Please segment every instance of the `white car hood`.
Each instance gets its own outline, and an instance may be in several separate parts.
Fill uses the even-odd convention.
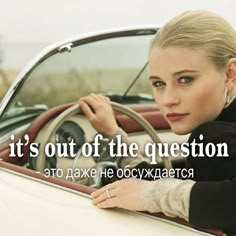
[[[134,212],[119,209],[101,210],[92,205],[91,201],[86,194],[78,194],[71,192],[64,188],[42,181],[35,181],[35,179],[21,175],[21,176],[13,172],[0,168],[0,219],[1,225],[0,230],[0,234],[6,236],[20,235],[22,236],[55,235],[59,236],[72,235],[100,235],[104,236],[141,235],[139,236],[148,235],[162,235],[160,236],[171,235],[191,236],[198,235],[208,235],[210,234],[200,233],[186,227],[178,226],[166,222],[162,220],[157,219]]]

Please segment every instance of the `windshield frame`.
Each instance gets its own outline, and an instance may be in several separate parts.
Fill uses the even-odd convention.
[[[131,36],[144,35],[155,35],[159,27],[151,26],[142,27],[122,28],[108,31],[108,30],[104,31],[96,32],[89,34],[82,35],[78,36],[53,44],[49,46],[43,50],[24,67],[17,77],[2,100],[0,106],[0,119],[10,103],[31,73],[37,68],[39,64],[40,64],[48,58],[58,53],[65,53],[80,45],[87,44],[92,42],[111,38]]]

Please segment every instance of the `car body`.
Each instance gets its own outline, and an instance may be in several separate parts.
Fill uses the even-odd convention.
[[[152,95],[152,89],[148,79],[148,49],[152,39],[159,27],[142,27],[119,29],[93,33],[75,37],[53,44],[44,50],[37,56],[21,71],[1,102],[0,109],[0,155],[1,221],[3,225],[1,231],[6,235],[33,235],[52,234],[61,235],[78,233],[105,235],[189,235],[210,235],[215,234],[222,235],[221,231],[210,231],[202,229],[197,229],[180,219],[173,219],[160,214],[154,214],[135,212],[120,209],[100,210],[93,206],[90,199],[90,193],[105,184],[106,180],[91,178],[75,178],[73,175],[70,182],[67,177],[68,168],[95,168],[104,170],[107,164],[112,167],[115,162],[110,160],[109,153],[97,161],[93,157],[87,158],[80,155],[61,157],[54,155],[47,157],[42,153],[44,147],[43,142],[55,144],[67,143],[63,150],[65,155],[70,141],[74,140],[76,144],[74,152],[79,153],[84,143],[93,143],[96,132],[83,114],[74,111],[64,114],[75,105],[78,99],[91,93],[100,93],[108,96],[111,100],[131,109],[149,121],[151,125],[160,137],[161,141],[171,143],[174,139],[181,143],[185,141],[187,137],[174,135],[157,108]],[[129,134],[132,141],[139,143],[140,149],[144,147],[145,143],[152,141],[152,135],[148,134],[142,125],[135,123],[134,119],[121,114],[118,108],[115,114],[119,125]],[[35,157],[31,144],[36,145],[40,153]],[[44,169],[48,171],[45,176]]]

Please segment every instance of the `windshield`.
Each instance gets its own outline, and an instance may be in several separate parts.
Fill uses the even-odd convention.
[[[62,104],[77,101],[80,97],[85,96],[91,93],[97,93],[118,95],[123,96],[128,88],[147,62],[148,54],[148,49],[152,35],[146,35],[144,36],[134,36],[130,37],[114,38],[95,42],[75,47],[71,52],[58,53],[40,64],[28,78],[12,102],[9,109],[15,106],[15,104],[20,104],[23,106],[31,107],[37,104],[43,104],[50,108]],[[148,80],[147,67],[144,70],[126,96],[133,95],[150,95],[148,96],[143,96],[147,102],[146,98],[152,96],[151,85],[146,81]]]
[[[31,114],[32,119],[34,119],[46,110],[59,105],[68,103],[75,102],[80,98],[91,93],[98,93],[106,95],[113,101],[125,104],[134,103],[153,103],[152,89],[148,79],[148,51],[150,43],[154,33],[149,35],[124,36],[100,40],[80,45],[77,41],[75,46],[73,46],[71,51],[59,51],[39,64],[26,79],[23,85],[17,92],[14,97],[8,105],[1,117],[0,122],[6,122],[7,119],[11,119],[15,117],[24,117],[20,121],[24,120],[25,115]]]

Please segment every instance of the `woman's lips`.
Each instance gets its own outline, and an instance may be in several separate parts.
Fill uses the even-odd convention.
[[[185,117],[185,116],[189,114],[190,113],[183,113],[185,114],[179,113],[169,113],[165,116],[169,119],[167,120],[174,121],[178,121]]]

